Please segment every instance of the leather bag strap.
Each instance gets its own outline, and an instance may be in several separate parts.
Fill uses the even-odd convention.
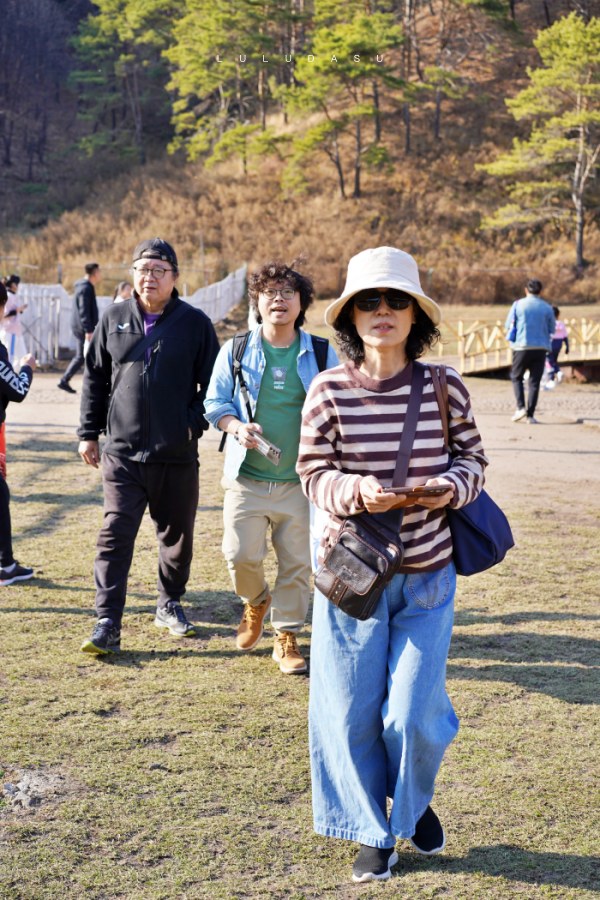
[[[446,367],[438,364],[429,365],[430,373],[441,417],[445,447],[450,454],[450,445],[449,426],[448,422],[449,416],[449,404],[448,389]]]
[[[396,461],[392,484],[401,485],[405,483],[407,477],[410,460],[416,432],[421,403],[424,381],[424,366],[414,362],[411,384],[411,389],[402,433]]]
[[[424,366],[414,362],[411,383],[411,387],[403,429],[398,450],[392,484],[401,486],[406,480],[419,417],[424,383]],[[369,515],[369,519],[391,529],[397,534],[399,533],[405,509],[400,508],[381,513],[374,513]]]

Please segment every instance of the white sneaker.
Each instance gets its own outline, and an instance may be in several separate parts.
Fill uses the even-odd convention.
[[[525,417],[526,415],[526,409],[524,408],[520,408],[515,411],[511,418],[513,422],[515,422],[519,421]]]
[[[557,375],[556,376],[555,375],[556,381],[559,385],[561,383],[564,377],[562,370],[555,374]]]
[[[546,390],[554,390],[556,386],[556,384],[554,380],[547,380],[543,385],[543,389]]]

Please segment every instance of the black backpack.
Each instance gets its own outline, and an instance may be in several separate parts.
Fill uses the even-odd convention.
[[[240,381],[240,389],[246,405],[249,421],[252,421],[251,409],[246,386],[243,376],[241,363],[251,331],[235,334],[233,338],[232,355],[232,364],[233,384],[232,399],[234,394],[236,378]],[[329,343],[329,339],[310,334],[319,373],[326,369]],[[224,432],[219,445],[219,452],[223,451],[228,433]]]

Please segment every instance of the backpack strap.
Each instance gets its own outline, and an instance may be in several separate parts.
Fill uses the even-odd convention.
[[[327,360],[329,345],[329,339],[312,334],[310,335],[317,364],[318,370],[320,373],[327,367]]]
[[[236,378],[240,384],[240,388],[247,410],[249,421],[253,420],[251,408],[246,384],[243,376],[242,365],[242,361],[251,331],[247,331],[242,333],[236,333],[233,338],[232,347],[232,376],[233,380],[232,393],[232,400],[235,393]],[[219,446],[219,452],[223,452],[226,443],[227,433],[223,432]]]

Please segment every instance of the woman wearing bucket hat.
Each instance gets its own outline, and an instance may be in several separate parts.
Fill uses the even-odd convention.
[[[398,573],[389,581],[371,617],[362,621],[348,615],[315,590],[309,714],[314,823],[317,833],[359,842],[361,846],[353,868],[353,881],[388,879],[397,860],[396,839],[407,838],[418,852],[430,856],[445,848],[445,831],[430,805],[442,756],[458,730],[458,722],[445,688],[446,664],[452,628],[456,577],[445,507],[462,507],[476,498],[483,485],[486,460],[466,388],[457,372],[448,368],[449,420],[453,454],[450,464],[444,445],[442,421],[429,368],[415,361],[439,339],[440,308],[421,288],[416,261],[397,248],[381,247],[363,251],[350,260],[344,293],[326,309],[326,322],[333,326],[348,361],[319,375],[313,382],[304,407],[298,470],[307,497],[329,515],[320,551],[325,555],[342,518],[363,513],[382,513],[401,507],[405,510],[399,531],[405,555]],[[410,396],[421,391],[416,432],[407,469],[406,486],[447,485],[447,491],[414,500],[389,491]]]

